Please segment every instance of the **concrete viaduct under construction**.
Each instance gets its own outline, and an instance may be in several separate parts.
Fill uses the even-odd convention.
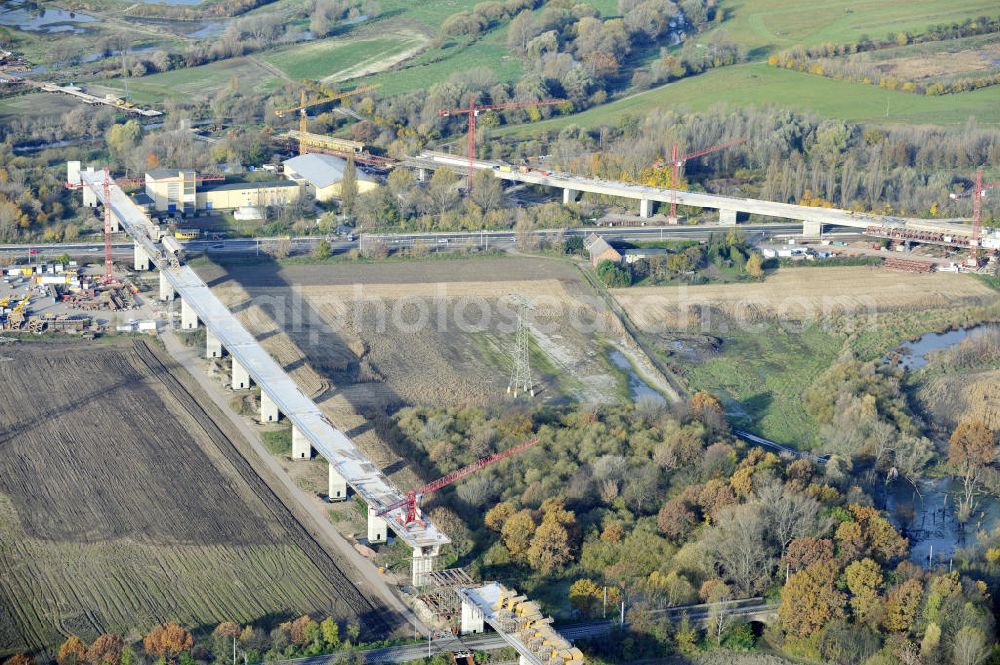
[[[292,459],[310,460],[314,450],[328,462],[328,495],[331,500],[346,499],[349,487],[368,504],[367,538],[370,543],[387,543],[389,528],[412,549],[412,584],[418,588],[430,582],[441,547],[451,540],[426,518],[414,522],[407,519],[405,497],[341,430],[336,427],[304,393],[191,268],[178,261],[179,244],[160,230],[104,172],[70,166],[68,184],[82,189],[86,205],[102,204],[110,210],[112,220],[134,240],[134,269],[141,271],[158,268],[160,300],[181,300],[181,329],[193,330],[203,323],[206,329],[206,358],[231,355],[231,385],[234,390],[248,389],[254,382],[261,390],[260,422],[274,422],[283,417],[292,423]],[[494,627],[503,640],[519,653],[519,665],[584,665],[582,653],[550,626],[552,619],[542,615],[537,605],[495,581],[482,586],[471,584],[454,588],[462,608],[462,634],[482,633],[485,622]]]

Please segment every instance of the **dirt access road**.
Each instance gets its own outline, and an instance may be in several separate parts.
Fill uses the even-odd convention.
[[[267,468],[247,462],[248,444],[186,373],[144,341],[124,340],[93,344],[36,342],[0,345],[0,538],[0,606],[10,609],[0,613],[0,654],[55,645],[71,633],[90,640],[101,632],[117,632],[135,639],[156,623],[176,619],[191,627],[211,626],[224,620],[252,622],[310,612],[358,622],[366,634],[384,636],[401,622],[364,583],[349,561],[326,542]]]

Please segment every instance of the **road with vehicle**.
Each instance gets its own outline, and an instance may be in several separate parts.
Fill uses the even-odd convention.
[[[444,250],[453,245],[508,250],[513,247],[517,236],[514,231],[497,230],[476,232],[404,233],[368,235],[349,240],[345,237],[321,236],[309,236],[290,238],[290,254],[308,253],[321,240],[328,240],[335,255],[359,248],[364,239],[378,239],[393,247],[404,247],[422,244]],[[726,233],[731,227],[712,225],[693,225],[689,226],[628,226],[571,228],[561,231],[566,237],[583,237],[594,233],[610,241],[627,242],[654,242],[664,240],[706,240],[711,236]],[[0,254],[22,256],[26,259],[51,258],[65,253],[74,256],[102,256],[104,251],[101,239],[95,239],[89,242],[35,244],[0,244]],[[196,239],[179,241],[188,253],[257,255],[267,251],[274,238],[234,238],[230,239]],[[753,242],[776,236],[797,234],[799,227],[793,224],[767,224],[763,225],[742,225],[738,227]],[[132,256],[133,242],[114,242],[112,246],[114,257]],[[556,229],[542,229],[532,232],[539,237],[550,237],[560,232]],[[37,249],[36,255],[28,253]]]

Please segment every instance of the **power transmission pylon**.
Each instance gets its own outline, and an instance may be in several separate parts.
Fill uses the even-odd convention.
[[[512,361],[511,374],[507,392],[516,398],[520,392],[525,392],[534,397],[534,391],[531,376],[529,350],[529,330],[527,324],[527,319],[530,306],[527,300],[519,294],[515,294],[514,298],[518,305],[518,314],[514,345],[512,351]]]

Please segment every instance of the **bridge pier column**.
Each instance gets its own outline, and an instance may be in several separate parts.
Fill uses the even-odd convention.
[[[532,665],[530,661],[523,655],[519,655],[518,664],[519,665]]]
[[[250,377],[248,371],[235,358],[232,358],[231,387],[235,390],[248,389],[250,386]]]
[[[329,466],[328,491],[328,498],[329,502],[346,500],[348,497],[348,491],[346,479],[337,471],[335,466],[331,463]]]
[[[639,216],[643,218],[649,218],[652,214],[655,204],[656,203],[648,199],[641,199],[640,201]]]
[[[273,422],[277,422],[280,418],[280,413],[277,406],[267,393],[263,390],[261,390],[260,415],[260,423]]]
[[[175,296],[175,292],[172,286],[166,277],[163,271],[159,271],[159,300],[172,300]]]
[[[292,430],[292,457],[294,461],[310,460],[312,451],[310,442],[299,429],[293,425]]]
[[[181,301],[181,329],[186,330],[192,330],[198,328],[198,317],[196,313],[186,300],[182,298]]]
[[[148,271],[151,265],[151,261],[150,257],[143,246],[136,242],[134,245],[134,269],[137,271]]]
[[[98,197],[94,190],[88,186],[84,186],[82,190],[83,205],[86,207],[95,208],[98,204]]]
[[[369,507],[367,530],[368,543],[380,543],[387,542],[388,528],[388,523],[382,518],[376,515],[374,509]]]
[[[719,225],[737,225],[737,211],[735,210],[719,209]]]
[[[417,168],[417,182],[425,182],[427,179],[427,168]]]
[[[803,237],[821,237],[823,234],[823,225],[821,222],[811,221],[803,221]]]
[[[221,342],[210,330],[206,329],[206,358],[217,358],[223,356],[223,351]]]
[[[461,616],[460,633],[463,635],[470,634],[483,633],[485,625],[483,612],[479,606],[464,598],[463,597],[461,605]]]
[[[567,188],[563,188],[563,204],[565,205],[576,201],[578,191]]]
[[[434,569],[435,562],[440,553],[440,546],[430,546],[428,547],[418,547],[413,549],[412,560],[412,584],[416,587],[420,587],[426,585],[429,581],[428,576]],[[478,632],[482,632],[482,626]]]

